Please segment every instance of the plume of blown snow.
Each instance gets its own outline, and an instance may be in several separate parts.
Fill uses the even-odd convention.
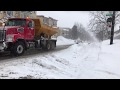
[[[62,36],[58,36],[57,39],[57,45],[63,45],[74,44],[75,43],[74,40],[69,39],[65,38]]]

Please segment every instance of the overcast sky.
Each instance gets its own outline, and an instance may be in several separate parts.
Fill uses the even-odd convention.
[[[87,27],[88,24],[90,19],[89,12],[85,11],[37,11],[37,15],[43,15],[47,17],[51,17],[58,20],[58,26],[61,27],[68,27],[72,28],[75,22],[77,22],[82,23],[84,27]]]

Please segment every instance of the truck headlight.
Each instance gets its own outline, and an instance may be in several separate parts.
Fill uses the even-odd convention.
[[[6,38],[6,42],[13,42],[14,35],[7,35]]]

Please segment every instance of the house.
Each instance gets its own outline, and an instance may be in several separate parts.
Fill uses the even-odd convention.
[[[46,17],[42,15],[37,15],[37,19],[38,18],[41,20],[42,24],[45,24],[53,28],[57,28],[58,29],[57,25],[57,21],[59,21],[51,17]],[[52,38],[57,38],[58,34],[58,33],[54,35],[53,34]]]
[[[37,18],[39,18],[43,24],[46,24],[52,27],[57,27],[57,21],[59,21],[51,17],[46,17],[42,15],[37,15]]]
[[[32,18],[36,18],[36,11],[0,11],[0,27],[3,23],[4,22],[9,18],[25,18],[29,17]]]
[[[36,11],[20,11],[20,17],[23,18],[28,18],[26,17],[33,18],[37,18]]]
[[[0,19],[15,18],[13,17],[24,18],[30,17],[31,18],[36,18],[36,11],[0,11]]]
[[[59,27],[59,31],[58,35],[61,36],[68,37],[69,35],[69,31],[70,33],[71,28],[65,27]]]
[[[59,20],[54,19],[51,17],[49,17],[48,20],[49,25],[53,27],[57,27],[57,21]]]
[[[12,17],[20,17],[20,14],[19,13],[21,12],[17,11],[0,11],[0,19],[4,19]]]

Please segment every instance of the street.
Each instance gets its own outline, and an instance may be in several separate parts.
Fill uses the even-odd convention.
[[[70,45],[58,45],[55,50],[47,51],[40,50],[36,49],[37,50],[33,49],[28,49],[23,55],[18,57],[12,56],[8,53],[10,52],[4,52],[0,53],[0,63],[6,61],[8,61],[8,59],[11,60],[14,58],[17,58],[15,59],[20,58],[31,57],[38,54],[42,55],[50,53],[55,52],[66,49],[73,44],[68,44]]]

